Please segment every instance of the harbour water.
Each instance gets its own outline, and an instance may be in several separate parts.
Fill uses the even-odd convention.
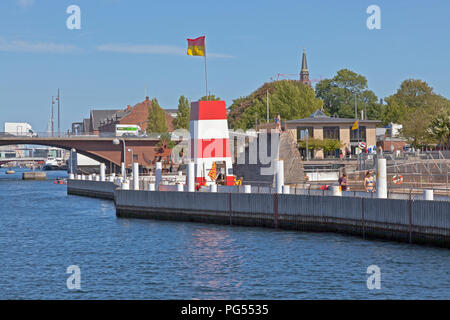
[[[53,178],[67,175],[63,172],[47,172],[48,181],[21,181],[21,169],[16,169],[16,175],[5,175],[5,169],[0,169],[0,299],[262,299],[450,299],[450,253],[448,249],[381,241],[363,240],[357,237],[325,233],[312,233],[256,228],[147,220],[117,219],[112,201],[66,195],[66,185],[54,184]],[[75,264],[81,269],[81,290],[68,290],[66,268]],[[381,271],[381,289],[369,290],[365,282],[369,276],[366,271],[370,265],[377,265]]]

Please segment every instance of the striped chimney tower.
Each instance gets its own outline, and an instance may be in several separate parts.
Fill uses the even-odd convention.
[[[214,162],[224,162],[226,167],[226,177],[227,185],[233,185],[234,181],[227,120],[225,101],[200,101],[191,103],[190,118],[190,130],[191,142],[189,146],[189,152],[191,160],[195,162],[195,169],[196,183],[200,183],[205,182],[209,185],[212,181],[208,174]]]

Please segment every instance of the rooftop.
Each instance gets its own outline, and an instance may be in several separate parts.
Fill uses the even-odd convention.
[[[295,124],[320,123],[349,123],[353,124],[356,120],[353,118],[340,118],[337,116],[328,116],[321,110],[317,110],[307,118],[300,119],[290,120],[285,121],[285,123],[290,124]],[[371,123],[376,124],[381,122],[377,120],[363,120],[359,119],[360,124],[367,124]]]

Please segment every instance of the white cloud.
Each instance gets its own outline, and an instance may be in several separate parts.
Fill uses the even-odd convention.
[[[137,45],[115,44],[105,44],[96,47],[98,51],[111,52],[121,53],[140,54],[151,54],[174,55],[186,55],[186,48],[177,46],[165,45]],[[234,56],[226,54],[210,53],[206,52],[208,57],[217,58],[234,58]]]
[[[80,51],[80,49],[73,45],[59,44],[48,42],[39,42],[33,43],[25,41],[19,40],[8,41],[0,38],[0,52],[19,52],[42,53],[67,53]]]
[[[16,2],[18,6],[20,6],[22,8],[28,8],[34,5],[35,0],[17,0]]]

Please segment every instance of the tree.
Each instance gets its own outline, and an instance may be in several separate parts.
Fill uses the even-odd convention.
[[[339,149],[342,148],[343,144],[338,140],[334,139],[323,139],[323,151],[326,152],[334,151]]]
[[[430,137],[427,133],[427,128],[431,125],[432,116],[424,109],[418,108],[408,111],[402,118],[402,127],[401,134],[410,141],[413,147],[420,147],[432,143],[432,139]]]
[[[179,99],[178,107],[177,116],[173,121],[174,127],[174,129],[184,129],[188,130],[189,128],[190,114],[190,108],[188,99],[182,95]]]
[[[171,141],[171,135],[168,133],[162,133],[160,137],[157,146],[158,146],[163,149],[170,149],[170,150],[174,148],[176,144],[172,139]]]
[[[357,116],[360,117],[361,111],[365,111],[365,117],[372,120],[381,119],[383,111],[383,105],[378,103],[378,99],[374,92],[368,89],[367,83],[367,79],[363,76],[347,69],[343,69],[338,71],[336,75],[331,79],[325,79],[317,83],[316,88],[316,97],[323,100],[325,111],[332,115],[336,114],[340,117],[345,118],[355,118],[355,95],[356,93]]]
[[[219,97],[217,97],[213,94],[208,95],[210,96],[204,96],[199,100],[202,101],[218,101],[222,99]]]
[[[420,108],[424,107],[433,103],[438,96],[434,93],[432,88],[424,81],[413,79],[407,79],[401,83],[400,87],[395,94],[391,96],[386,98],[387,104],[396,102],[399,105],[405,106],[409,108]]]
[[[315,111],[322,108],[322,101],[316,98],[313,89],[306,85],[298,81],[282,80],[264,84],[264,85],[246,97],[242,97],[234,100],[232,105],[229,108],[228,120],[233,128],[248,129],[254,127],[255,121],[255,114],[257,119],[267,119],[267,92],[269,95],[269,119],[273,119],[279,112],[282,120],[289,120],[307,117]]]
[[[428,135],[432,138],[443,147],[450,147],[450,110],[447,111],[440,114],[431,120],[431,124],[427,131]]]
[[[308,150],[312,150],[315,155],[315,153],[316,151],[324,149],[323,148],[323,141],[322,139],[312,138],[310,139],[308,139],[307,147],[308,145]],[[304,139],[301,140],[300,139],[298,144],[300,148],[305,149],[306,149],[306,140]]]
[[[154,98],[151,103],[149,107],[149,112],[147,130],[150,133],[163,133],[168,132],[168,129],[166,121],[166,116],[164,111],[160,106],[156,98]]]
[[[436,116],[443,114],[445,116],[450,108],[450,101],[440,95],[436,94],[430,86],[425,81],[414,79],[407,79],[401,83],[400,87],[395,94],[385,98],[387,105],[383,114],[383,123],[386,124],[391,122],[403,124],[402,134],[405,138],[409,139],[414,147],[440,142],[439,125],[439,121]],[[445,129],[445,122],[441,122]]]
[[[322,150],[326,152],[334,151],[341,148],[342,147],[342,143],[338,140],[334,139],[323,139],[311,138],[313,139],[308,139],[308,149],[311,150],[317,151],[318,150]],[[299,147],[305,149],[306,147],[306,141],[305,139],[301,139],[300,141],[299,139]]]

